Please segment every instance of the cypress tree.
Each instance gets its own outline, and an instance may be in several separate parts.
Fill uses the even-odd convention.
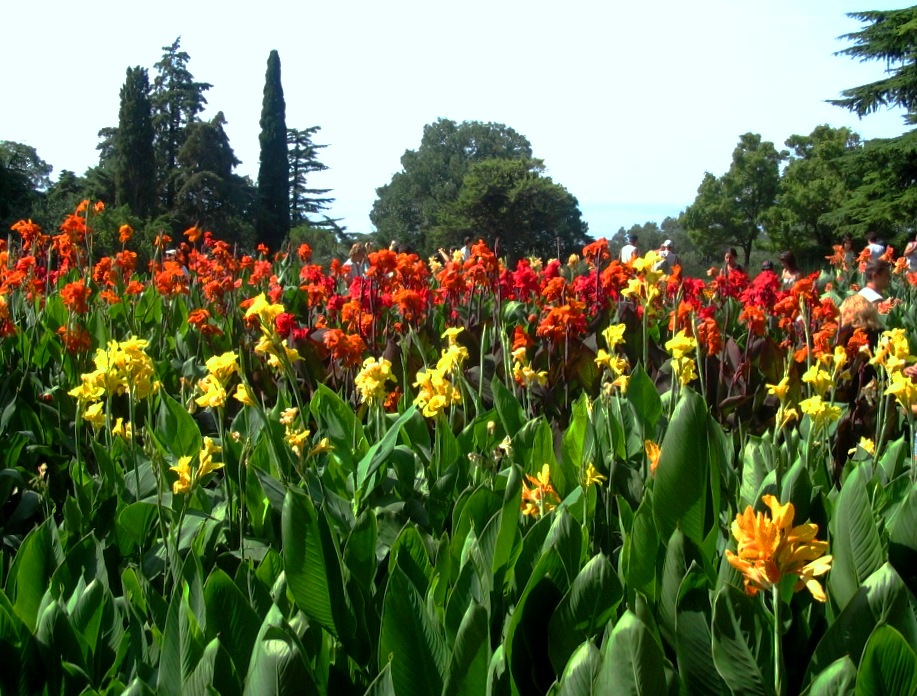
[[[146,68],[127,68],[126,79],[120,93],[119,125],[113,139],[114,161],[115,199],[116,205],[127,205],[133,213],[144,217],[153,213],[156,196],[156,165],[153,141],[154,136],[150,98],[150,86]]]
[[[255,227],[257,240],[264,243],[273,251],[277,251],[285,240],[290,228],[290,210],[288,174],[289,164],[285,115],[285,104],[281,82],[281,71],[279,53],[272,49],[268,61],[260,126],[260,159],[258,179],[258,201]]]

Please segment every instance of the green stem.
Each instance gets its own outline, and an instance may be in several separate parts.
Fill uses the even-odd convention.
[[[779,583],[772,586],[772,593],[774,616],[774,684],[776,696],[781,696],[783,691],[782,676],[782,644],[780,632],[781,628],[781,622],[780,613],[781,605]]]

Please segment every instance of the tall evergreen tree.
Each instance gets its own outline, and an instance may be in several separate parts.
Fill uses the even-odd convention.
[[[213,85],[206,83],[196,82],[187,67],[190,57],[186,52],[180,50],[180,36],[171,46],[163,47],[165,53],[155,67],[157,74],[154,79],[151,97],[157,166],[157,181],[162,202],[166,210],[173,207],[175,195],[175,179],[179,153],[187,137],[186,127],[199,120],[198,115],[207,103],[203,93]]]
[[[278,51],[272,50],[269,56],[265,81],[260,127],[260,160],[258,180],[258,202],[256,214],[256,237],[273,251],[278,250],[288,235],[290,226],[289,162],[287,144],[287,131],[285,119],[285,104],[281,79],[281,67]]]
[[[149,95],[150,87],[146,69],[139,67],[128,68],[125,82],[120,94],[119,124],[115,139],[114,177],[115,181],[115,201],[117,205],[126,205],[137,215],[145,217],[154,212],[156,193],[156,166],[153,142],[154,136]]]
[[[329,221],[316,222],[308,217],[320,213],[328,208],[335,199],[323,196],[331,190],[308,188],[308,177],[315,172],[325,171],[329,168],[317,159],[317,152],[327,145],[315,145],[312,141],[312,136],[320,129],[319,125],[302,130],[288,128],[287,133],[287,140],[289,163],[290,216],[292,226],[305,223],[315,226],[328,226]]]

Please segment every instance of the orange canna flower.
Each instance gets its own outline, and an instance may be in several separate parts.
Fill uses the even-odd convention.
[[[726,556],[729,563],[744,575],[745,592],[753,597],[759,590],[768,590],[779,583],[785,575],[795,575],[798,579],[794,590],[798,592],[805,586],[817,601],[826,602],[826,596],[823,588],[816,577],[825,574],[831,567],[832,557],[824,555],[828,547],[828,542],[815,540],[819,527],[813,523],[793,527],[794,507],[790,502],[782,506],[773,495],[764,495],[761,500],[770,508],[770,515],[760,512],[755,514],[751,506],[747,506],[745,512],[737,515],[732,525],[732,532],[737,541],[737,554],[727,549]]]
[[[119,231],[119,239],[120,243],[124,244],[128,243],[131,239],[134,232],[130,225],[125,224],[120,226]]]
[[[87,287],[83,279],[67,284],[60,292],[64,305],[72,312],[79,314],[86,314],[89,310],[89,306],[88,301],[92,292],[91,288]]]
[[[651,440],[648,439],[644,441],[644,450],[650,465],[650,471],[651,475],[655,475],[661,453],[661,448],[658,444]]]

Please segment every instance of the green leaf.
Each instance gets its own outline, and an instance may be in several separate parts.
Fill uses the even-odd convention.
[[[658,390],[641,363],[634,369],[628,382],[626,395],[627,399],[634,406],[634,410],[641,425],[642,434],[644,439],[655,439],[656,426],[662,413],[662,402]]]
[[[362,424],[356,416],[352,407],[341,399],[337,393],[320,383],[310,402],[310,410],[318,425],[318,433],[330,440],[334,447],[334,454],[349,471],[353,471],[368,449],[368,444],[365,437]]]
[[[887,563],[866,580],[841,613],[830,626],[820,641],[809,663],[806,680],[826,669],[833,662],[847,654],[855,664],[859,663],[865,645],[875,626],[885,624],[893,626],[912,644],[917,644],[917,620],[910,606],[910,596],[906,587],[891,565]]]
[[[224,696],[229,696],[242,693],[241,685],[233,662],[228,653],[217,638],[213,638],[207,645],[197,666],[189,677],[184,686],[183,696],[209,696],[214,693]]]
[[[687,537],[701,547],[705,536],[705,514],[709,463],[707,433],[707,411],[702,397],[692,390],[685,389],[675,408],[672,420],[663,439],[654,488],[654,516],[660,536],[664,539],[669,538],[676,527],[680,527]]]
[[[621,555],[622,572],[627,585],[655,598],[656,559],[659,552],[659,540],[653,518],[653,490],[648,488],[634,516],[632,526],[625,537]]]
[[[287,582],[296,604],[308,617],[342,640],[349,638],[353,632],[353,619],[344,590],[340,557],[325,515],[316,510],[310,498],[300,490],[290,488],[284,497],[282,522],[283,558]]]
[[[862,585],[863,581],[882,566],[885,557],[864,479],[866,467],[858,467],[848,477],[840,492],[831,522],[833,528],[831,552],[834,558],[828,580],[832,598],[842,610]]]
[[[387,663],[370,685],[363,696],[396,696],[391,674],[391,664]]]
[[[772,696],[774,692],[772,667],[773,663],[772,645],[773,641],[772,628],[764,616],[760,603],[734,587],[726,586],[717,595],[714,602],[712,625],[712,644],[713,660],[717,670],[733,693],[766,696]]]
[[[319,694],[307,665],[301,647],[274,607],[265,620],[253,651],[244,690],[245,696],[284,696],[288,694]]]
[[[678,591],[676,610],[675,641],[678,669],[688,693],[709,694],[727,694],[728,689],[716,670],[713,659],[712,646],[712,638],[710,630],[711,614],[708,579],[699,566],[692,563]]]
[[[495,375],[491,383],[494,405],[508,437],[513,438],[526,420],[523,409],[516,398],[499,377]]]
[[[591,696],[596,692],[592,689],[601,664],[602,654],[591,641],[587,641],[578,647],[567,662],[560,679],[557,691],[557,696]]]
[[[245,596],[227,574],[218,568],[214,568],[207,579],[203,590],[206,608],[207,624],[207,637],[211,639],[218,638],[224,643],[240,676],[244,679],[253,648],[261,623],[258,616]]]
[[[631,695],[648,696],[652,694],[665,694],[667,690],[663,654],[651,631],[634,613],[628,610],[621,618],[610,633],[603,650],[601,667],[595,682],[595,693],[600,694]]]
[[[601,553],[590,559],[577,576],[551,617],[548,630],[550,658],[557,673],[561,673],[573,653],[581,643],[598,635],[613,618],[616,610],[623,597],[623,586],[609,559]]]
[[[807,696],[840,696],[854,693],[857,676],[857,668],[851,659],[847,656],[843,656],[831,664],[818,675],[807,692]]]
[[[202,438],[197,424],[187,410],[164,390],[160,390],[158,396],[160,404],[158,414],[156,430],[159,442],[163,443],[168,450],[176,458],[183,456],[196,456],[202,447]]]
[[[443,691],[443,696],[475,696],[486,693],[487,673],[490,660],[490,650],[489,619],[487,610],[479,604],[473,603],[468,606],[451,649],[451,656]]]
[[[177,588],[170,604],[165,630],[163,636],[163,644],[159,666],[157,686],[158,692],[170,696],[182,696],[185,682],[196,667],[204,651],[204,638],[193,612],[188,602],[188,586],[184,582],[181,587]]]
[[[856,681],[856,692],[858,696],[890,696],[917,693],[917,656],[899,632],[889,626],[879,626],[874,630],[867,643],[859,668]]]
[[[371,491],[374,486],[372,482],[375,475],[389,458],[396,444],[402,428],[413,416],[416,411],[416,406],[412,406],[404,412],[386,432],[381,439],[374,443],[360,460],[357,465],[357,472],[356,483],[357,491],[355,495],[357,503],[363,500]]]
[[[749,436],[742,453],[742,480],[740,490],[740,510],[750,505],[754,508],[757,504],[760,489],[769,472],[775,470],[775,463],[779,454],[777,450],[771,442],[756,436]]]
[[[917,488],[910,487],[906,496],[888,523],[889,539],[889,561],[896,569],[912,593],[917,593]]]
[[[17,615],[33,633],[36,629],[39,608],[54,572],[64,559],[63,553],[54,520],[50,518],[28,534],[20,546],[11,566],[6,585],[6,591]]]
[[[428,611],[423,598],[406,574],[397,565],[390,575],[383,602],[383,614],[378,653],[381,669],[390,664],[394,691],[400,696],[423,696],[442,693],[447,654],[440,627],[435,618]]]

